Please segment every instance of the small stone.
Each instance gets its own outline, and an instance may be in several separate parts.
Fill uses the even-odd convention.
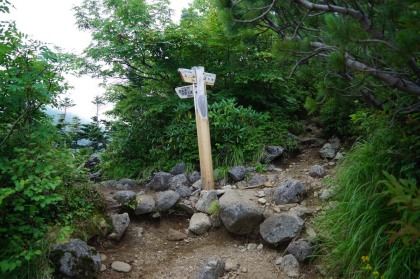
[[[107,256],[106,255],[101,253],[100,255],[101,261],[105,261],[107,258]]]
[[[131,266],[128,264],[124,262],[118,261],[116,261],[111,264],[111,268],[116,271],[121,272],[127,273],[131,271]]]
[[[247,268],[243,267],[241,267],[240,272],[245,273],[249,272],[248,271]]]
[[[257,192],[257,197],[262,198],[266,196],[267,195],[263,192],[265,191],[261,191]]]
[[[257,246],[257,250],[262,250],[263,248],[263,244],[260,244]]]
[[[106,270],[107,269],[105,264],[101,264],[100,272],[102,272]]]
[[[238,262],[231,259],[227,259],[225,262],[225,271],[228,272],[233,271],[237,271],[239,268],[239,264]]]
[[[266,204],[267,200],[266,202],[266,199],[262,198],[259,198],[258,201],[258,203],[262,205]]]
[[[299,263],[296,258],[292,255],[291,256],[290,254],[283,257],[280,257],[276,262],[276,264],[279,264],[282,270],[290,277],[295,278],[299,277]]]
[[[256,250],[257,248],[257,244],[255,243],[249,243],[247,246],[247,250],[252,251],[252,250]]]

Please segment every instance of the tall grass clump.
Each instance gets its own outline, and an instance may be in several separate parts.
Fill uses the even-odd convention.
[[[336,205],[317,218],[317,222],[320,233],[320,241],[319,248],[325,260],[325,264],[332,275],[341,278],[418,278],[420,267],[420,241],[415,237],[405,241],[398,235],[404,225],[405,216],[410,213],[418,218],[415,207],[403,206],[399,202],[405,191],[390,191],[386,182],[392,175],[385,176],[384,172],[392,174],[398,177],[404,177],[411,181],[411,187],[418,176],[418,155],[412,152],[412,148],[418,146],[416,129],[408,129],[404,126],[396,127],[391,127],[385,119],[363,119],[372,125],[363,127],[369,135],[355,145],[346,158],[338,167]],[[419,199],[413,196],[407,203],[412,204]]]

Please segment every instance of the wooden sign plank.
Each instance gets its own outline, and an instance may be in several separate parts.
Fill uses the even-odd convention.
[[[180,75],[182,80],[187,83],[196,83],[196,76],[195,71],[188,69],[180,68],[179,67],[178,72]],[[206,84],[207,85],[212,86],[215,84],[216,78],[216,74],[208,73],[204,73],[204,80]]]
[[[175,88],[175,90],[180,99],[185,99],[194,97],[194,86],[192,85],[188,86],[179,87]]]

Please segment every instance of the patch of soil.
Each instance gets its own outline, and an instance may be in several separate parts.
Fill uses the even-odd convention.
[[[135,278],[158,279],[180,279],[195,278],[205,259],[213,257],[220,258],[226,261],[228,259],[235,261],[240,265],[239,269],[225,274],[223,278],[228,279],[256,279],[288,278],[275,263],[276,259],[284,254],[285,247],[268,247],[260,237],[252,238],[232,236],[223,228],[213,229],[200,237],[188,232],[189,221],[188,216],[169,215],[156,220],[139,216],[133,216],[130,225],[119,244],[98,245],[97,250],[108,257],[103,262],[106,267],[106,271],[101,272],[98,278],[103,279]],[[300,180],[307,188],[309,194],[303,204],[309,208],[320,207],[320,200],[314,196],[314,192],[322,187],[321,179],[313,178],[308,175],[309,168],[316,164],[322,165],[326,168],[328,175],[333,174],[333,165],[319,158],[318,154],[319,148],[304,149],[296,158],[276,163],[276,170],[262,174],[277,187],[286,179],[291,178]],[[314,264],[301,264],[301,278],[321,278],[314,268]],[[130,264],[132,268],[129,273],[121,273],[111,269],[112,261],[122,261]],[[186,239],[179,241],[167,241],[167,234],[170,229],[174,229],[189,235]],[[257,199],[257,193],[265,188],[261,187],[253,189],[244,189],[240,191],[248,197]],[[263,249],[247,249],[249,243],[263,244]],[[310,224],[311,216],[305,218],[307,229]],[[266,197],[269,206],[273,205],[270,197]],[[112,192],[106,189],[107,200]],[[139,233],[143,229],[143,234]]]

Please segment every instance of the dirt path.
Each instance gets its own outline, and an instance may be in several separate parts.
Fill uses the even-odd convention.
[[[189,222],[188,216],[182,216],[173,214],[156,220],[140,217],[132,218],[130,225],[122,239],[118,244],[106,244],[96,246],[100,253],[107,257],[103,262],[107,269],[99,274],[100,279],[136,278],[155,279],[178,279],[195,278],[205,259],[215,257],[239,263],[239,270],[226,273],[223,278],[254,279],[288,278],[275,263],[276,259],[282,255],[285,247],[268,247],[260,237],[250,238],[232,236],[222,227],[218,229],[213,229],[201,236],[197,236],[191,233],[187,233]],[[275,187],[288,178],[298,179],[307,187],[308,193],[303,205],[312,212],[317,212],[321,208],[319,199],[314,196],[314,192],[319,190],[322,180],[313,178],[308,175],[309,168],[316,164],[323,165],[330,175],[333,171],[333,166],[318,157],[318,147],[305,150],[295,158],[277,165],[275,170],[262,174],[269,180],[274,182]],[[300,264],[301,278],[319,278],[314,263],[310,264]],[[122,261],[131,265],[131,271],[127,273],[122,273],[112,270],[111,265],[112,261]],[[168,241],[167,237],[170,228],[188,234],[187,238],[180,241]],[[258,199],[257,195],[264,187],[259,188],[240,190],[252,199]],[[311,212],[303,217],[306,222],[306,230],[311,230]],[[267,197],[268,202],[272,203],[271,199]]]

